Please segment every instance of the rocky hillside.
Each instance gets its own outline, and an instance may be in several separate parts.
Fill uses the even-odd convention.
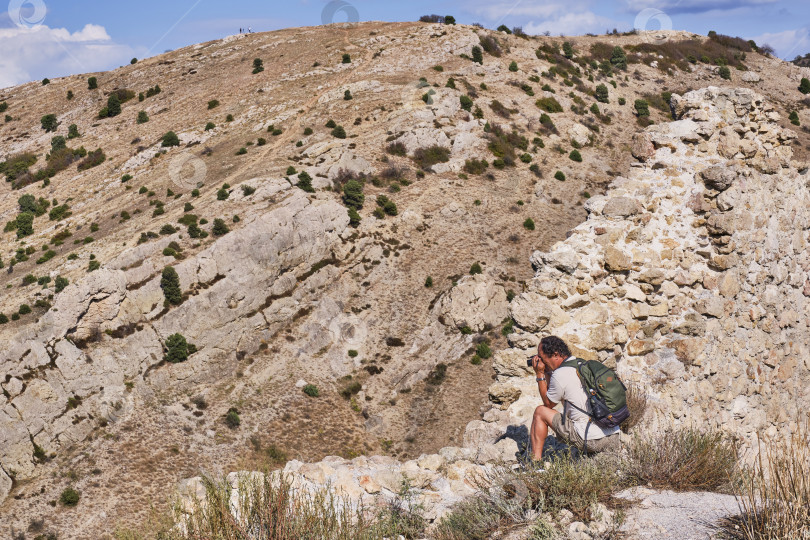
[[[403,463],[386,456],[359,457],[350,461],[334,455],[318,463],[288,462],[283,471],[295,489],[307,491],[330,486],[354,504],[393,500],[406,477],[414,488],[414,503],[424,505],[426,519],[435,523],[458,502],[493,481],[498,465],[515,462],[525,450],[534,409],[542,404],[533,374],[525,362],[545,334],[562,336],[578,356],[614,366],[629,385],[647,391],[651,407],[644,421],[653,429],[695,425],[721,429],[739,435],[750,450],[759,438],[767,443],[794,433],[807,414],[796,407],[810,396],[810,327],[810,247],[810,184],[807,163],[793,161],[789,143],[796,135],[775,125],[778,115],[761,95],[748,90],[710,87],[671,98],[677,121],[652,127],[637,135],[632,153],[644,167],[613,181],[606,194],[588,201],[589,218],[548,252],[536,252],[531,259],[538,273],[509,307],[517,328],[507,337],[512,347],[495,354],[494,368],[497,380],[488,390],[492,408],[466,427],[463,447],[448,447]],[[570,523],[571,538],[600,537],[611,523],[612,513],[603,507],[590,524]],[[180,483],[180,492],[190,504],[194,496],[204,501],[205,491],[198,477]],[[236,492],[245,478],[260,473],[232,473],[228,478]],[[623,525],[628,533],[637,525],[632,519]]]
[[[559,266],[535,254],[532,261],[555,273],[556,288],[532,276],[531,252],[548,249],[587,217],[613,211],[632,222],[655,214],[653,185],[634,199],[632,182],[615,210],[597,196],[616,177],[632,177],[632,148],[657,175],[688,176],[714,159],[752,159],[756,174],[782,171],[791,142],[799,159],[809,146],[803,130],[790,142],[780,132],[792,110],[808,122],[797,87],[802,70],[735,45],[677,32],[663,40],[642,36],[571,37],[572,54],[562,51],[562,39],[527,38],[462,26],[368,23],[348,28],[325,27],[236,36],[183,49],[112,71],[24,85],[0,92],[6,121],[0,128],[4,196],[0,202],[2,263],[0,387],[0,510],[17,531],[40,519],[77,537],[96,537],[116,522],[143,520],[149,502],[161,503],[180,477],[284,462],[387,453],[405,459],[463,443],[465,425],[481,419],[492,377],[490,351],[506,348],[512,315],[521,348],[533,343],[521,331],[545,332],[536,311],[562,298],[568,323],[548,326],[577,339],[585,353],[607,360],[643,352],[632,378],[656,380],[662,397],[676,403],[679,394],[644,366],[682,366],[672,377],[691,374],[688,400],[675,406],[679,419],[696,413],[707,379],[696,376],[736,348],[710,350],[717,325],[758,361],[767,348],[773,372],[795,384],[780,359],[801,368],[790,329],[801,323],[804,307],[788,293],[800,266],[749,266],[760,231],[734,235],[742,205],[776,209],[763,187],[749,204],[746,181],[728,180],[729,190],[699,204],[708,234],[693,245],[673,236],[669,247],[658,233],[616,223],[590,244],[565,244]],[[633,138],[642,125],[670,120],[666,93],[723,83],[757,88],[775,108],[766,118],[725,123],[687,115],[713,129],[661,146],[669,127]],[[769,312],[742,325],[729,283],[745,272],[776,306],[788,305],[798,321],[772,314],[784,343],[760,336]],[[745,366],[739,371],[718,370],[737,415],[763,400],[757,392],[738,402]],[[636,278],[634,272],[661,259],[682,267],[689,277]],[[82,491],[81,515],[49,506],[68,485]],[[625,293],[604,292],[616,313],[588,299],[613,283]],[[691,227],[656,220],[649,221],[671,232]],[[636,99],[648,101],[651,116],[637,116]],[[603,252],[624,269],[601,268]],[[618,44],[625,50],[627,67],[612,52]],[[658,325],[669,314],[691,319]],[[757,228],[771,225],[750,209]],[[348,188],[360,182],[364,201]]]

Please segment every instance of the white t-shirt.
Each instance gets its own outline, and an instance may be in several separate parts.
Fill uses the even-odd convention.
[[[564,412],[573,423],[578,434],[585,440],[585,431],[590,417],[568,404],[572,403],[583,410],[589,411],[587,397],[575,367],[560,367],[552,372],[548,388],[547,397],[554,403],[564,403]],[[618,432],[620,427],[603,429],[592,421],[586,436],[588,440],[600,439]],[[572,356],[568,360],[576,358]]]

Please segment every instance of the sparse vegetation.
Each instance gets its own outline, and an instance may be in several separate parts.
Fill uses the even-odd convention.
[[[89,77],[88,80],[88,89],[92,90],[98,88],[97,79],[96,77]]]
[[[173,305],[180,305],[182,302],[182,292],[180,286],[179,276],[174,268],[170,266],[166,266],[162,272],[160,287],[163,291],[166,303]]]
[[[442,146],[433,146],[420,148],[415,151],[412,158],[419,167],[424,170],[428,170],[434,165],[438,163],[444,163],[450,160],[450,149]]]
[[[312,185],[312,178],[305,170],[298,175],[298,181],[295,185],[304,191],[310,193],[314,193],[315,191]]]
[[[319,395],[319,389],[313,384],[306,384],[302,389],[305,394],[310,397],[318,397]]]
[[[549,113],[553,113],[562,112],[563,109],[559,102],[553,97],[545,97],[536,101],[536,105],[541,109]]]
[[[78,503],[80,499],[80,494],[76,490],[71,487],[67,487],[61,492],[59,500],[61,504],[67,507],[75,507]]]
[[[170,131],[163,135],[162,140],[161,146],[165,148],[166,147],[179,146],[180,142],[177,135],[174,131]]]

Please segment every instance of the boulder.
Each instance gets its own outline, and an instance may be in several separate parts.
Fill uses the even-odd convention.
[[[495,283],[494,279],[484,274],[478,274],[465,277],[445,295],[440,304],[440,312],[446,324],[461,328],[467,326],[475,332],[480,332],[499,325],[508,314],[508,303],[505,290],[502,286]]]
[[[640,132],[633,135],[631,149],[631,154],[637,159],[643,162],[647,161],[655,156],[655,148],[651,136],[648,132]]]
[[[640,213],[644,210],[641,204],[638,200],[628,197],[621,196],[609,198],[602,210],[603,215],[610,217],[626,218]]]

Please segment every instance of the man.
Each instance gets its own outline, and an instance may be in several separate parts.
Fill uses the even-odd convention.
[[[560,440],[583,451],[587,431],[587,452],[594,453],[609,450],[618,450],[620,446],[619,427],[604,429],[592,422],[588,426],[589,416],[581,411],[588,411],[587,396],[578,375],[576,367],[561,365],[568,360],[575,360],[564,341],[556,336],[548,336],[543,338],[538,346],[538,354],[531,359],[535,373],[539,391],[544,404],[535,409],[530,435],[532,448],[532,460],[541,461],[544,444],[550,426]],[[564,414],[559,413],[553,409],[560,402],[564,402]]]

